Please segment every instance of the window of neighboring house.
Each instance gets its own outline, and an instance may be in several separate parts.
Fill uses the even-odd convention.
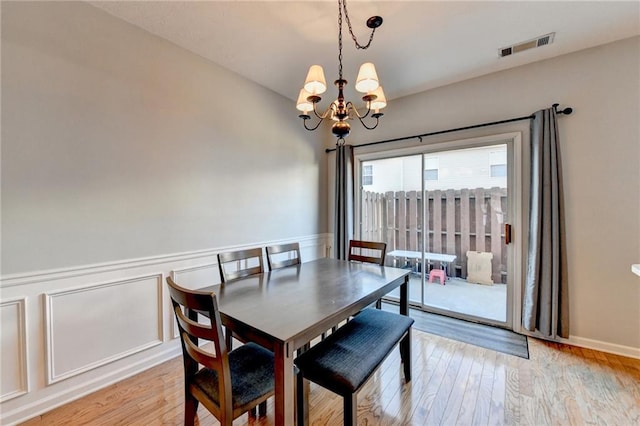
[[[490,152],[489,158],[490,168],[490,177],[507,177],[507,165],[506,150],[503,151],[498,151]]]
[[[425,158],[424,180],[431,181],[437,181],[439,178],[439,157],[432,157],[430,158]]]
[[[368,185],[372,185],[373,183],[373,165],[365,165],[363,166],[362,175],[362,184],[363,186]]]

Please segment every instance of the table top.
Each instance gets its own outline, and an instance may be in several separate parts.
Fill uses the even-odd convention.
[[[433,253],[425,252],[425,259],[446,262],[454,262],[457,256],[448,254],[437,253]],[[394,250],[387,254],[395,257],[401,257],[416,258],[418,259],[422,258],[422,252],[418,251]]]
[[[204,291],[212,291],[216,293],[220,313],[224,323],[230,323],[232,328],[245,327],[254,330],[258,330],[272,340],[283,342],[295,342],[297,346],[301,345],[348,317],[354,314],[383,296],[403,283],[409,271],[397,268],[368,264],[357,263],[327,258],[317,260],[200,289]]]

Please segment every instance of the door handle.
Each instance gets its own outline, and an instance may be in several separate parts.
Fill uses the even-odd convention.
[[[511,233],[511,224],[505,223],[504,228],[505,241],[505,245],[507,245],[511,243],[512,242]]]

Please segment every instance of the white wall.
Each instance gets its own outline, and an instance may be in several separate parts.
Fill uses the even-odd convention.
[[[2,2],[2,274],[8,274],[210,248],[225,245],[316,234],[326,231],[326,219],[319,209],[325,202],[324,154],[315,134],[306,132],[298,122],[291,101],[82,2]]]
[[[570,301],[571,341],[581,345],[640,356],[640,279],[630,271],[631,264],[640,262],[640,120],[640,36],[466,81],[389,102],[380,127],[371,133],[355,125],[348,143],[358,144],[528,115],[556,103],[574,108],[574,114],[559,119],[565,190]],[[524,122],[424,139],[423,145],[439,141],[501,133],[514,130],[523,132],[524,140],[528,140],[528,123]],[[416,140],[355,150],[359,153],[419,145]],[[334,161],[335,155],[328,155],[329,167]]]
[[[43,412],[180,354],[165,284],[166,275],[189,287],[218,283],[216,252],[293,241],[301,242],[303,262],[325,256],[330,248],[327,233],[325,155],[317,135],[302,130],[291,101],[83,2],[1,2],[2,57],[1,267],[0,292],[1,337],[0,424],[11,424]]]

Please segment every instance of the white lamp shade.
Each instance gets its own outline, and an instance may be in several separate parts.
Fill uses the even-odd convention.
[[[296,108],[301,111],[305,113],[309,112],[309,111],[313,110],[313,104],[306,99],[312,94],[308,93],[304,88],[300,90],[298,98],[296,104]]]
[[[378,88],[372,92],[370,93],[377,96],[376,99],[370,102],[370,108],[377,111],[378,110],[383,109],[387,104],[386,98],[384,94],[382,86],[378,86]]]
[[[362,93],[370,93],[377,89],[379,85],[378,77],[375,68],[374,64],[369,62],[362,64],[360,68],[355,86],[356,90]]]
[[[326,83],[323,68],[318,65],[312,65],[309,69],[304,85],[304,89],[308,92],[313,95],[318,95],[324,93],[326,90]]]

